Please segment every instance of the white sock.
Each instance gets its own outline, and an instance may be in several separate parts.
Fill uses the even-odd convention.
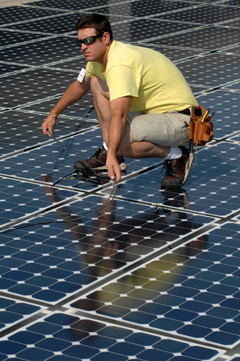
[[[108,147],[106,143],[104,142],[103,141],[103,146],[106,151],[108,151]]]
[[[164,158],[164,160],[168,160],[177,159],[181,157],[182,156],[182,152],[181,148],[177,147],[171,147],[170,150],[169,155],[168,153],[167,157]]]

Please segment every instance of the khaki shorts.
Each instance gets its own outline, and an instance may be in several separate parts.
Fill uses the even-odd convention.
[[[128,119],[133,135],[135,141],[146,141],[150,142],[159,146],[188,146],[189,142],[189,126],[190,116],[174,111],[166,113],[149,114],[135,113],[130,113]]]

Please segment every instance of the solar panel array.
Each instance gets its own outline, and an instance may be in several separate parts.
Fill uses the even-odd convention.
[[[240,348],[240,255],[239,251],[240,231],[240,137],[239,116],[240,82],[239,64],[240,56],[240,5],[238,0],[158,0],[89,0],[41,0],[24,4],[0,8],[0,205],[1,209],[0,224],[0,360],[16,359],[21,360],[105,361],[144,360],[154,361],[239,360]],[[41,134],[41,123],[85,64],[85,60],[75,42],[75,24],[79,17],[91,11],[109,16],[115,39],[157,50],[169,57],[183,73],[200,103],[215,112],[213,141],[195,152],[195,160],[187,182],[181,190],[160,189],[163,167],[162,159],[125,159],[127,166],[119,186],[113,187],[107,176],[86,178],[75,175],[73,165],[76,160],[89,158],[101,145],[102,137],[90,93],[59,115],[53,138]]]

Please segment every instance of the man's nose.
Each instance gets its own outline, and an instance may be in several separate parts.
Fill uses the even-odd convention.
[[[81,45],[81,49],[82,51],[87,48],[87,44],[86,46],[83,42]]]

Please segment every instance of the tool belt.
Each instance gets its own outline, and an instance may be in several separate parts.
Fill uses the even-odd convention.
[[[215,113],[212,113],[212,115],[209,115],[209,110],[207,110],[202,106],[193,106],[191,110],[191,117],[189,125],[189,137],[192,143],[192,145],[197,146],[203,146],[208,142],[210,142],[213,138],[213,125],[214,125],[212,121],[213,118]]]

